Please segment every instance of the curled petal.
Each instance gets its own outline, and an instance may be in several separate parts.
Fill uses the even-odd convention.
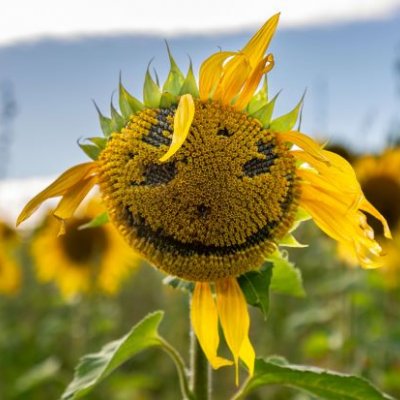
[[[217,86],[222,76],[223,72],[223,64],[227,59],[235,54],[234,52],[222,51],[212,55],[203,62],[200,68],[199,79],[199,87],[200,99],[204,101],[208,99],[212,94]]]
[[[263,57],[269,45],[276,30],[279,21],[280,13],[277,13],[270,18],[256,33],[241,51],[248,57],[249,61],[253,68],[258,64]]]
[[[161,162],[165,162],[170,158],[180,149],[184,142],[188,134],[193,120],[195,108],[193,98],[190,94],[186,94],[181,96],[178,107],[175,114],[174,121],[174,129],[172,138],[172,142],[166,154],[163,155],[160,159]]]
[[[235,278],[227,278],[216,282],[217,305],[219,317],[226,341],[233,355],[236,369],[236,384],[238,384],[238,362],[240,357],[245,363],[251,373],[254,368],[255,353],[249,339],[249,332],[250,320],[246,301],[242,292]]]
[[[48,199],[55,197],[63,196],[76,185],[80,184],[88,179],[92,182],[92,186],[96,183],[91,178],[97,175],[97,164],[94,162],[90,162],[77,165],[67,170],[45,189],[28,202],[20,214],[17,220],[17,226],[32,215],[42,203]]]
[[[246,82],[238,98],[235,103],[235,108],[241,110],[245,108],[248,104],[252,98],[258,86],[263,75],[268,72],[273,68],[274,64],[274,60],[272,54],[268,54],[265,58],[261,60],[257,66],[252,72],[249,78]]]
[[[218,317],[217,308],[208,282],[197,282],[193,294],[191,308],[191,319],[194,331],[202,349],[213,368],[216,369],[223,366],[232,365],[232,362],[223,358],[217,356],[217,352],[219,344],[218,321]]]

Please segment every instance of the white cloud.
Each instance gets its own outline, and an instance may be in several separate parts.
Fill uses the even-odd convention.
[[[126,32],[136,32],[157,33],[166,36],[187,32],[198,33],[208,33],[242,28],[260,24],[275,12],[282,11],[281,26],[293,26],[341,22],[355,20],[385,18],[400,10],[400,0],[338,0],[332,1],[310,0],[212,0],[193,1],[187,0],[154,0],[150,1],[128,0],[9,0],[0,7],[0,45],[22,40],[32,40],[45,36],[68,37],[79,35],[101,34],[105,35]]]

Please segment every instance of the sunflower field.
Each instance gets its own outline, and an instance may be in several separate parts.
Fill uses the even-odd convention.
[[[284,400],[400,400],[400,146],[394,142],[374,154],[361,154],[340,143],[321,143],[300,130],[304,97],[292,109],[280,115],[275,112],[276,97],[269,96],[268,75],[275,65],[274,56],[267,51],[279,23],[279,13],[267,20],[239,51],[221,49],[208,56],[199,67],[192,65],[183,73],[167,45],[170,69],[163,83],[147,69],[141,99],[131,95],[119,79],[117,108],[112,105],[109,117],[97,108],[102,133],[78,142],[88,161],[72,166],[31,198],[19,212],[15,227],[6,217],[0,221],[0,399],[9,400],[133,400],[168,399],[205,400],[217,399]]]

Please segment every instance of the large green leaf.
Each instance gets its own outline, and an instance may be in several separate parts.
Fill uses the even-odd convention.
[[[386,400],[393,399],[389,396],[381,392],[368,381],[366,379],[359,377],[313,367],[297,365],[291,365],[282,359],[271,358],[269,359],[257,359],[255,365],[255,371],[253,376],[249,380],[236,399],[242,399],[250,392],[259,387],[274,384],[279,384],[297,388],[305,391],[321,399],[330,400]]]
[[[162,341],[158,334],[158,327],[163,317],[163,312],[159,311],[149,315],[136,325],[132,329],[129,333],[120,339],[112,342],[103,347],[100,352],[87,355],[82,358],[76,369],[73,380],[62,395],[62,400],[66,400],[79,399],[91,390],[96,385],[109,375],[118,367],[136,354],[150,347],[162,345]]]
[[[274,265],[272,278],[270,288],[273,291],[280,293],[294,296],[299,297],[305,297],[305,292],[303,286],[301,273],[299,269],[295,267],[295,265],[288,260],[287,256],[278,252],[276,252],[267,259],[272,262]]]
[[[251,271],[246,273],[242,275],[238,278],[238,282],[245,296],[247,303],[253,306],[260,308],[263,314],[265,319],[267,318],[269,309],[269,288],[271,280],[272,272],[272,264],[267,264],[259,271]]]

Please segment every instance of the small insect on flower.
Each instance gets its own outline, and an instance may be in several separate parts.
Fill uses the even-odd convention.
[[[341,157],[322,149],[313,139],[293,129],[301,103],[291,113],[270,121],[276,98],[268,99],[266,84],[259,88],[261,80],[274,66],[274,56],[266,53],[279,21],[279,14],[271,17],[240,51],[220,51],[207,58],[200,67],[198,85],[190,65],[187,75],[183,75],[169,51],[171,69],[164,85],[160,89],[147,70],[144,84],[143,103],[129,94],[120,83],[120,116],[112,105],[110,119],[99,114],[105,138],[91,138],[92,144],[83,148],[95,161],[73,167],[28,203],[18,219],[18,224],[29,217],[42,202],[51,197],[62,196],[54,214],[61,221],[68,219],[93,185],[98,184],[112,222],[130,244],[157,268],[183,279],[195,282],[191,308],[192,325],[204,352],[214,369],[233,362],[218,356],[219,335],[217,326],[220,322],[227,343],[232,353],[237,377],[239,358],[253,374],[255,353],[249,339],[250,322],[246,302],[236,278],[247,271],[260,268],[266,258],[277,250],[280,242],[289,240],[300,207],[308,212],[320,228],[333,238],[352,247],[364,267],[375,267],[381,263],[381,248],[377,243],[362,211],[368,211],[383,223],[386,236],[391,235],[385,220],[365,198],[351,166]]]

